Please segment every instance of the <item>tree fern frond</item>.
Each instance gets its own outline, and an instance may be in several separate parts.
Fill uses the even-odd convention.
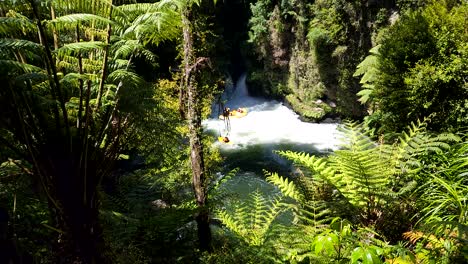
[[[4,49],[8,49],[16,51],[29,50],[38,53],[42,53],[43,51],[43,46],[39,44],[32,41],[21,39],[0,38],[0,48],[3,52]]]
[[[282,211],[286,210],[286,208],[279,197],[272,199],[266,199],[258,190],[248,196],[250,197],[243,203],[237,206],[233,211],[219,210],[216,214],[219,219],[226,225],[226,227],[236,234],[246,242],[251,245],[258,246],[264,244],[267,238],[269,230],[272,228],[273,222]]]
[[[379,74],[378,65],[378,58],[379,54],[378,50],[381,45],[377,45],[369,51],[370,55],[367,56],[362,62],[358,64],[357,68],[353,75],[355,77],[362,76],[360,82],[366,89],[363,89],[356,94],[359,96],[359,100],[363,105],[371,101],[372,101],[374,90],[374,84],[378,78]]]
[[[26,35],[27,33],[36,32],[37,28],[33,21],[22,15],[11,10],[10,10],[6,17],[0,17],[0,34],[5,36],[9,36],[9,37],[21,34],[22,35]]]
[[[127,64],[128,64],[128,60],[124,59],[113,59],[110,63],[109,68],[113,70],[122,69],[126,68]]]
[[[158,8],[163,9],[177,10],[180,11],[186,6],[188,5],[188,2],[181,0],[160,0],[158,4]]]
[[[121,58],[129,58],[131,54],[132,54],[138,49],[143,49],[142,45],[137,41],[139,40],[127,40],[123,39],[114,44],[114,49],[115,47],[114,55],[114,59]]]
[[[64,45],[58,49],[54,51],[56,53],[60,55],[82,54],[88,52],[96,50],[102,50],[107,44],[103,42],[99,41],[89,41],[87,42],[83,42],[69,43]]]
[[[0,69],[1,69],[5,72],[9,72],[16,71],[22,73],[42,72],[44,70],[39,67],[29,64],[19,62],[11,60],[0,60]]]
[[[72,73],[68,73],[59,81],[64,82],[76,82],[79,80],[89,80],[95,82],[96,82],[99,80],[100,76],[96,74],[86,74]]]
[[[421,169],[421,165],[419,161],[419,156],[431,153],[441,153],[449,149],[452,142],[460,142],[460,138],[456,135],[444,133],[434,136],[427,132],[426,129],[427,124],[426,121],[418,121],[409,125],[407,131],[402,132],[399,138],[398,144],[396,144],[392,155],[395,166],[401,170],[406,172],[415,173]]]
[[[106,25],[110,24],[113,25],[114,23],[113,21],[107,18],[97,15],[93,14],[81,13],[72,13],[74,14],[69,14],[55,18],[55,19],[49,21],[49,23],[56,25],[59,24],[66,24],[87,23],[92,23],[90,22],[97,23],[94,25]]]
[[[116,16],[121,16],[126,18],[130,21],[133,20],[140,15],[147,12],[151,12],[155,11],[159,8],[156,4],[152,3],[137,3],[135,4],[127,4],[115,7]]]
[[[76,70],[78,66],[78,61],[80,60],[76,57],[67,55],[63,55],[61,56],[60,56],[57,62],[58,68],[60,68]],[[85,72],[97,72],[101,70],[102,68],[102,60],[96,59],[82,58],[81,61],[82,66],[82,70]]]
[[[141,87],[146,83],[144,79],[143,79],[137,74],[136,73],[121,69],[120,69],[113,71],[108,77],[108,81],[116,83],[119,82],[123,82],[125,85],[133,87]]]
[[[228,181],[238,173],[239,169],[237,168],[235,168],[224,175],[220,178],[215,181],[214,184],[210,185],[212,186],[211,189],[213,190],[217,190],[220,186]]]
[[[291,151],[277,151],[276,153],[292,161],[296,164],[305,166],[308,169],[314,174],[318,175],[321,178],[326,179],[330,176],[334,174],[333,168],[327,165],[327,160],[324,158],[317,157],[303,152],[299,153]]]
[[[284,196],[290,197],[296,200],[297,201],[301,201],[302,197],[301,193],[299,193],[294,184],[293,181],[290,181],[286,178],[284,178],[280,176],[276,173],[271,173],[267,171],[264,171],[265,176],[267,176],[266,180],[271,183],[278,187],[281,191]]]
[[[86,13],[99,15],[103,17],[108,17],[109,14],[112,7],[112,1],[108,0],[94,0],[90,2],[89,0],[75,0],[71,1],[65,0],[52,0],[51,3],[56,11],[57,15],[60,16],[63,14],[80,13]]]

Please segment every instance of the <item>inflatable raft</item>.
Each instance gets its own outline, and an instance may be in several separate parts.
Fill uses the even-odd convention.
[[[230,111],[229,114],[229,118],[241,118],[246,116],[248,112],[247,108],[238,108],[240,109]],[[223,115],[219,115],[219,119],[224,119],[224,117]]]
[[[224,139],[224,137],[219,136],[218,139],[219,142],[227,144],[233,144],[232,141],[227,141],[227,143]]]

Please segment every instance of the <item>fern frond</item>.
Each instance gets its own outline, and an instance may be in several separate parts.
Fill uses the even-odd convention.
[[[284,212],[286,208],[279,197],[271,199],[265,199],[259,191],[257,190],[249,196],[249,198],[243,203],[235,207],[234,211],[221,210],[216,213],[217,217],[234,233],[250,245],[258,246],[264,244],[266,239],[268,238],[268,233],[272,227],[274,221],[280,213]]]
[[[32,41],[21,39],[0,38],[0,49],[2,50],[7,49],[17,51],[27,50],[32,51],[38,53],[42,53],[43,49],[42,45],[39,44]]]
[[[56,53],[62,56],[63,55],[72,55],[81,54],[92,51],[98,50],[102,50],[107,44],[103,42],[99,41],[89,41],[87,42],[83,42],[69,43],[64,45],[58,49],[54,51]]]
[[[432,153],[442,153],[450,148],[450,144],[454,142],[460,142],[461,139],[456,135],[444,133],[434,136],[433,136],[426,131],[427,124],[426,121],[421,121],[419,120],[415,123],[411,123],[408,127],[407,131],[402,132],[399,138],[399,142],[395,147],[393,155],[393,160],[396,167],[408,173],[415,173],[421,169],[418,158],[420,155]]]
[[[378,65],[378,58],[379,54],[378,49],[381,47],[378,44],[369,51],[370,55],[367,56],[362,62],[358,64],[357,68],[353,75],[355,77],[362,76],[360,82],[366,89],[361,90],[356,94],[360,97],[359,100],[362,104],[366,104],[366,103],[371,101],[373,96],[374,90],[374,84],[378,78],[379,74]]]
[[[112,7],[112,1],[108,0],[95,0],[91,1],[85,0],[75,0],[71,1],[63,0],[52,0],[51,3],[56,11],[58,17],[65,14],[78,13],[86,13],[99,15],[103,17],[108,17],[109,14]]]
[[[27,33],[36,32],[37,28],[33,21],[22,15],[11,10],[10,10],[6,17],[0,17],[0,34],[5,36],[26,35]]]
[[[374,86],[365,86],[369,89],[363,89],[356,94],[360,97],[359,98],[358,100],[363,104],[365,104],[370,101],[370,99],[374,91]]]
[[[61,69],[69,69],[75,71],[77,70],[78,64],[78,58],[73,56],[66,55],[62,55],[57,62],[58,68]],[[95,59],[83,58],[81,60],[82,68],[83,72],[97,72],[101,70],[103,61],[99,59]]]
[[[138,49],[144,49],[141,44],[138,40],[130,40],[122,39],[120,40],[114,44],[114,50],[115,48],[114,55],[114,59],[121,58],[129,58],[131,54],[132,54]]]
[[[72,13],[74,14],[70,14],[58,17],[48,22],[55,25],[60,24],[66,24],[87,23],[92,23],[90,22],[96,23],[96,27],[98,25],[105,25],[109,24],[113,25],[114,23],[113,21],[107,18],[97,15],[93,14],[81,13]]]
[[[117,83],[122,81],[126,86],[137,87],[141,87],[146,83],[144,79],[143,79],[137,74],[136,73],[125,70],[120,69],[112,72],[108,77],[108,81],[111,82]]]
[[[419,240],[423,240],[427,243],[426,247],[431,248],[443,248],[444,239],[439,239],[433,235],[431,234],[427,234],[420,231],[408,231],[410,232],[405,232],[403,235],[404,238],[409,240],[412,244],[416,244]]]
[[[89,80],[95,82],[96,82],[99,80],[100,76],[96,74],[85,74],[73,73],[69,73],[63,77],[60,81],[63,82],[78,82],[78,80]]]
[[[296,201],[300,201],[304,199],[303,198],[301,194],[296,188],[295,184],[287,179],[280,176],[276,173],[271,173],[267,171],[264,171],[265,176],[267,181],[273,184],[279,188],[281,190],[282,194],[288,197],[295,199]]]
[[[19,62],[11,60],[0,60],[0,69],[1,69],[5,72],[9,72],[16,71],[22,73],[42,72],[43,70],[39,67],[29,64]]]
[[[334,169],[327,165],[327,160],[324,158],[317,157],[303,152],[299,153],[291,151],[276,151],[276,153],[292,161],[297,165],[303,165],[315,175],[323,179],[327,179],[334,174]]]

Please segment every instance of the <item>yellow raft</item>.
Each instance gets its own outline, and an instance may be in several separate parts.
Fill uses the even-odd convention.
[[[248,112],[247,108],[238,108],[240,109],[230,111],[229,114],[229,118],[241,118],[246,116]],[[223,119],[224,121],[224,117],[223,115],[219,115],[219,119]]]
[[[224,141],[224,137],[219,136],[218,139],[219,142],[227,144],[233,144],[232,141],[227,141],[229,142]]]

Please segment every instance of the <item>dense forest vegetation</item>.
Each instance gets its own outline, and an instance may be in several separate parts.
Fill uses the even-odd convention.
[[[183,0],[140,1],[132,0],[3,0],[0,6],[0,263],[402,263],[468,263],[468,35],[468,2],[464,0],[256,0],[197,1]],[[275,155],[294,164],[289,176],[265,166],[263,178],[277,190],[268,195],[258,191],[252,193],[243,201],[227,206],[223,202],[231,196],[223,185],[236,175],[236,169],[223,172],[223,158],[211,135],[204,133],[202,121],[210,116],[212,108],[226,88],[246,72],[250,94],[282,101],[308,122],[338,122],[342,144],[328,156],[276,149]]]

